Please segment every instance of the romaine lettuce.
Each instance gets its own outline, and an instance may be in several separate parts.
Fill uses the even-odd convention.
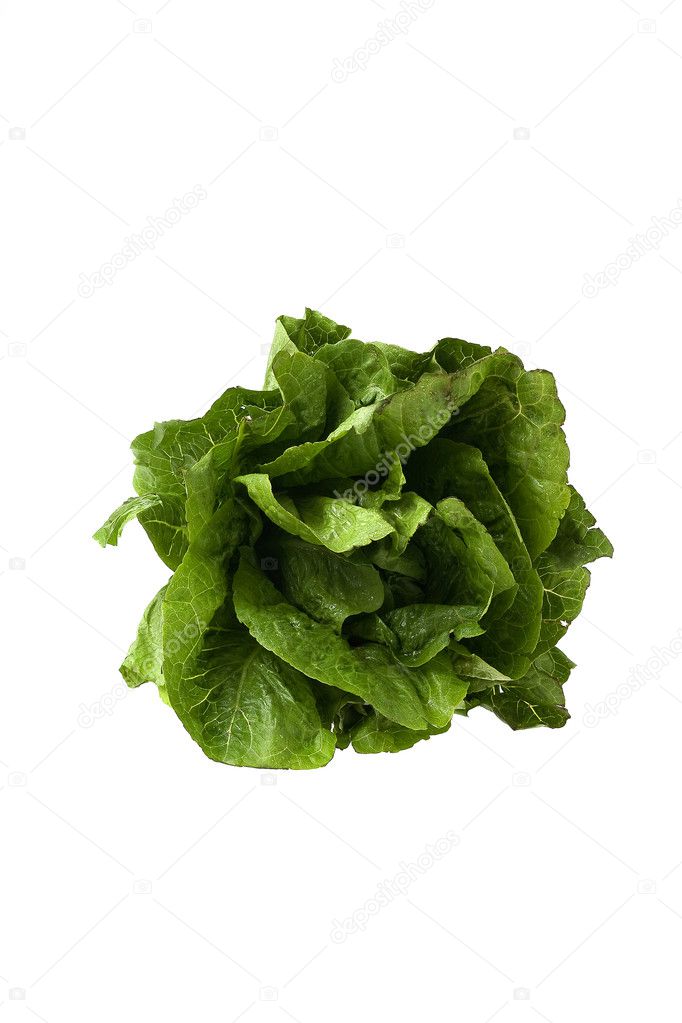
[[[569,454],[562,426],[565,416],[550,372],[526,370],[516,356],[455,339],[440,340],[430,353],[419,354],[391,345],[355,341],[348,329],[309,309],[303,319],[278,319],[263,391],[229,388],[200,419],[160,423],[134,441],[136,497],[127,499],[94,536],[100,543],[116,545],[124,525],[137,516],[172,577],[149,604],[121,671],[130,687],[151,680],[206,754],[219,762],[261,768],[312,768],[326,765],[337,749],[352,745],[360,753],[394,752],[447,730],[454,714],[485,706],[513,728],[563,725],[568,717],[562,690],[573,664],[556,645],[580,611],[590,578],[586,564],[613,551],[567,478]]]

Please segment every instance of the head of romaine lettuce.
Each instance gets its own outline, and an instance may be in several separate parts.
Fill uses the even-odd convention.
[[[567,482],[569,454],[562,426],[565,416],[550,372],[526,369],[515,355],[447,337],[422,354],[391,345],[357,341],[348,329],[308,309],[303,320],[282,316],[277,322],[263,391],[231,387],[198,420],[161,422],[134,440],[136,496],[125,502],[94,535],[101,544],[116,544],[125,523],[137,517],[172,576],[148,606],[121,671],[130,687],[151,680],[209,758],[239,766],[300,769],[324,766],[340,746],[364,753],[398,751],[448,729],[453,716],[486,707],[513,728],[561,727],[567,720],[563,689],[573,664],[557,645],[581,609],[590,576],[584,565],[613,551],[577,492]]]

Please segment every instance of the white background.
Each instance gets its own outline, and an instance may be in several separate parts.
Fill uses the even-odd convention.
[[[583,292],[584,276],[602,271],[682,199],[679,97],[682,84],[682,2],[607,0],[434,3],[341,83],[331,78],[336,59],[363,61],[379,23],[402,10],[389,0],[208,2],[123,0],[4,0],[0,5],[0,202],[2,221],[0,400],[4,441],[0,589],[4,661],[0,726],[1,902],[0,1023],[109,1021],[426,1019],[511,1023],[680,1019],[679,966],[682,937],[679,660],[682,479],[680,420],[682,227],[662,229],[659,243],[592,298]],[[89,535],[131,489],[130,439],[157,419],[193,416],[233,381],[259,387],[276,314],[300,314],[307,303],[352,326],[357,336],[424,349],[445,334],[508,347],[556,374],[566,409],[573,478],[616,546],[616,559],[597,564],[585,611],[563,645],[579,665],[566,689],[573,717],[564,730],[513,733],[483,710],[409,753],[363,758],[349,750],[320,772],[264,774],[207,761],[150,686],[125,695],[116,670],[143,608],[167,575],[138,526],[131,526],[118,550],[100,551]],[[88,299],[77,290],[136,234],[198,184],[207,197]],[[458,843],[343,943],[332,939],[333,921],[358,920],[377,889],[451,830]]]

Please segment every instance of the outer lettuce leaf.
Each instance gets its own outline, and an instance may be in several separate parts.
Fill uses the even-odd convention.
[[[181,564],[170,580],[164,599],[163,616],[163,645],[164,649],[163,672],[172,705],[190,731],[191,716],[198,702],[203,696],[201,688],[195,685],[195,662],[201,650],[203,638],[216,615],[226,603],[230,592],[230,564],[241,543],[248,542],[251,525],[248,514],[235,498],[230,498],[218,510],[190,546]]]
[[[238,433],[241,421],[267,417],[271,399],[265,395],[259,400],[259,392],[250,392],[240,388],[232,388],[224,395],[220,407],[209,411],[205,417],[188,421],[175,420],[156,424],[152,430],[138,436],[131,445],[135,458],[134,486],[139,496],[159,496],[159,506],[140,514],[140,521],[160,557],[169,568],[175,570],[182,560],[188,545],[186,509],[187,494],[186,479],[187,472],[215,446]]]
[[[139,626],[137,636],[130,648],[120,669],[128,686],[132,688],[150,681],[156,684],[161,690],[164,686],[163,673],[163,601],[167,588],[167,583],[156,595],[145,610]]]
[[[554,728],[562,727],[570,717],[565,705],[563,687],[574,664],[560,650],[556,648],[543,654],[534,661],[525,677],[517,682],[490,689],[475,702],[490,709],[513,729],[524,729],[543,725]]]
[[[334,740],[321,723],[310,680],[257,645],[236,621],[228,600],[230,589],[230,561],[240,543],[254,537],[253,517],[233,497],[223,504],[193,542],[167,588],[163,604],[163,675],[170,703],[185,727],[211,758],[240,766],[307,768],[321,766],[333,756]]]
[[[162,499],[157,495],[149,495],[138,497],[131,497],[115,510],[102,526],[94,533],[94,538],[104,548],[107,544],[117,546],[123,529],[127,523],[138,517],[143,513],[159,506]]]
[[[158,498],[153,511],[142,510],[140,519],[160,557],[172,569],[177,568],[185,553],[189,539],[187,533],[188,476],[198,463],[210,458],[217,476],[228,484],[237,471],[233,463],[237,452],[245,459],[257,448],[267,458],[277,455],[293,440],[313,438],[323,434],[328,417],[346,418],[354,406],[328,369],[295,349],[281,352],[273,360],[272,376],[276,390],[259,392],[238,387],[229,389],[201,419],[160,423],[134,440],[132,446],[136,462],[134,484],[138,494]]]
[[[461,339],[445,338],[438,342],[433,352],[434,361],[448,372],[457,372],[492,354],[492,350],[486,346],[481,346]]]
[[[316,361],[329,367],[357,407],[364,406],[385,398],[407,385],[392,373],[387,356],[379,346],[349,338],[320,348],[315,357]]]
[[[512,572],[516,583],[515,589],[508,587],[493,596],[485,621],[486,635],[471,646],[473,650],[503,673],[513,677],[522,677],[528,669],[537,645],[541,624],[542,586],[510,507],[491,475],[480,451],[476,448],[437,437],[426,449],[415,453],[407,468],[409,484],[432,501],[438,501],[446,494],[453,494],[460,498],[475,518],[487,531]]]
[[[300,319],[285,315],[280,317],[278,322],[283,326],[289,338],[298,350],[312,355],[317,353],[320,349],[328,345],[332,345],[344,340],[351,335],[351,328],[338,324],[329,318],[314,310],[306,308],[304,317]]]
[[[212,759],[239,766],[303,769],[324,766],[333,756],[335,743],[331,732],[323,726],[315,700],[313,685],[307,677],[255,642],[245,629],[236,624],[216,625],[207,630],[194,665],[192,690],[202,698],[194,705],[184,709],[186,727]]]
[[[422,740],[429,739],[431,735],[444,733],[450,728],[449,724],[441,728],[435,728],[419,731],[405,728],[373,711],[352,727],[349,733],[349,737],[355,751],[364,754],[370,753],[399,752],[410,748]]]
[[[391,371],[396,378],[406,383],[416,383],[424,373],[437,370],[438,366],[434,359],[432,350],[421,354],[395,345],[374,342],[374,346],[385,356]]]
[[[554,378],[544,370],[526,372],[517,358],[502,372],[490,377],[472,398],[448,430],[450,438],[476,446],[481,452],[493,478],[509,503],[532,561],[549,546],[570,498],[567,482],[569,453],[562,427],[566,413],[558,398]],[[473,364],[471,372],[495,356],[488,356]]]
[[[580,613],[590,580],[590,572],[584,565],[602,557],[612,557],[613,547],[602,531],[595,527],[595,519],[586,508],[583,500],[574,488],[570,487],[571,499],[554,540],[546,552],[538,559],[537,568],[544,590],[542,613],[542,624],[536,653],[540,654],[554,646],[563,636],[571,623]]]

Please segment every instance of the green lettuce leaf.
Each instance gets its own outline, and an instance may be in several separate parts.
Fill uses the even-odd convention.
[[[390,753],[402,751],[410,748],[418,742],[429,738],[434,734],[441,734],[447,731],[450,727],[449,723],[443,727],[417,731],[405,728],[373,711],[350,729],[349,736],[354,750],[359,753]]]
[[[544,370],[525,371],[518,359],[512,359],[502,371],[487,379],[446,432],[452,439],[472,445],[480,450],[491,474],[510,506],[532,561],[545,549],[554,537],[569,500],[567,481],[569,453],[562,427],[566,413],[558,397],[554,378]],[[487,356],[472,365],[471,373],[495,356]]]
[[[289,602],[305,612],[317,621],[330,625],[339,633],[345,621],[350,617],[376,611],[383,605],[384,589],[380,573],[368,562],[362,559],[342,556],[323,546],[311,544],[292,536],[275,535],[263,549],[268,551],[267,556],[261,559],[261,566],[270,572],[276,572],[284,594]]]
[[[150,509],[158,507],[161,503],[161,498],[155,495],[147,495],[139,497],[132,497],[123,502],[110,516],[94,535],[94,539],[103,547],[107,545],[117,546],[123,529],[131,521]]]
[[[167,588],[167,583],[155,596],[145,610],[139,626],[137,636],[130,648],[120,669],[128,686],[132,688],[151,681],[157,685],[160,689],[164,687],[163,672],[163,602]]]
[[[256,565],[251,550],[243,548],[234,581],[234,605],[237,616],[258,643],[319,682],[337,687],[357,696],[391,719],[410,728],[425,729],[430,724],[441,726],[446,723],[461,700],[461,682],[454,674],[449,656],[445,654],[435,657],[422,667],[407,671],[393,659],[389,651],[376,643],[353,647],[331,627],[317,622],[287,602],[272,583]]]
[[[272,522],[286,532],[304,539],[309,543],[323,545],[335,552],[349,551],[356,547],[361,547],[386,536],[393,531],[394,525],[379,513],[332,498],[304,495],[296,501],[288,493],[277,498],[273,492],[272,481],[265,473],[237,476],[235,481],[245,486],[251,499]]]

